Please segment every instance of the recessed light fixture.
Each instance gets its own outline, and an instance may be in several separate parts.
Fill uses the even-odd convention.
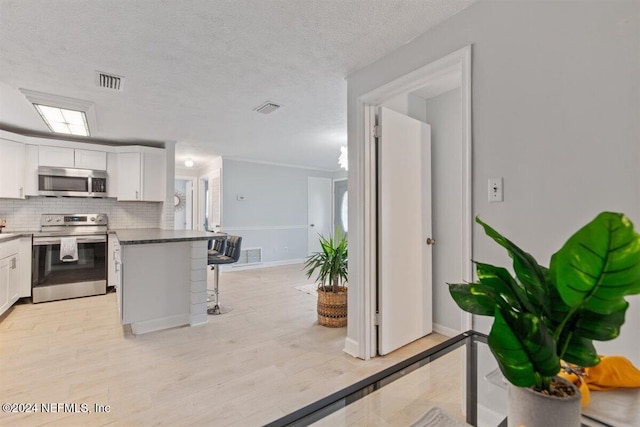
[[[84,136],[89,136],[90,134],[87,122],[87,118],[85,112],[38,104],[33,104],[36,109],[52,132]]]
[[[19,90],[34,107],[47,126],[52,132],[66,134],[82,136],[90,136],[92,131],[97,132],[97,124],[95,110],[95,106],[93,102],[19,88]]]
[[[281,107],[280,106],[280,105],[268,101],[255,108],[254,111],[264,114],[269,114]]]
[[[191,158],[187,158],[189,159],[186,159],[184,163],[186,167],[192,167],[194,164],[193,160]]]

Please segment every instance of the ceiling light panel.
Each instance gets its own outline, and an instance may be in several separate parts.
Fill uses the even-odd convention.
[[[81,111],[72,110],[38,104],[33,104],[49,128],[54,132],[74,135],[89,136],[90,134],[85,113]]]

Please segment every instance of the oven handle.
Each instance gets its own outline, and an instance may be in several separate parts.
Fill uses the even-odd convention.
[[[38,238],[33,238],[33,246],[55,245],[59,245],[61,241],[60,237],[52,238],[47,238],[42,237]],[[78,244],[93,243],[101,243],[106,242],[106,236],[94,236],[96,237],[83,236],[76,239]]]

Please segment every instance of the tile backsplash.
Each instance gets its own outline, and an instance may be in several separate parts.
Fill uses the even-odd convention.
[[[0,219],[6,219],[5,232],[39,229],[41,215],[47,213],[104,213],[108,215],[110,229],[140,228],[164,228],[165,219],[163,213],[163,203],[151,202],[118,202],[112,199],[74,198],[30,197],[23,200],[0,199]]]

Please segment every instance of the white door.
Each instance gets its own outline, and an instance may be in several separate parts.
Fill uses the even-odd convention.
[[[426,242],[431,235],[431,142],[429,125],[380,106],[378,113],[378,121],[381,133],[378,143],[378,306],[380,316],[378,335],[378,351],[382,356],[432,332],[431,247]]]
[[[332,180],[328,178],[308,177],[308,222],[307,226],[308,232],[308,254],[310,255],[315,252],[321,251],[321,246],[319,242],[319,235],[328,236],[332,233],[331,226],[332,221],[331,212],[332,186]]]

